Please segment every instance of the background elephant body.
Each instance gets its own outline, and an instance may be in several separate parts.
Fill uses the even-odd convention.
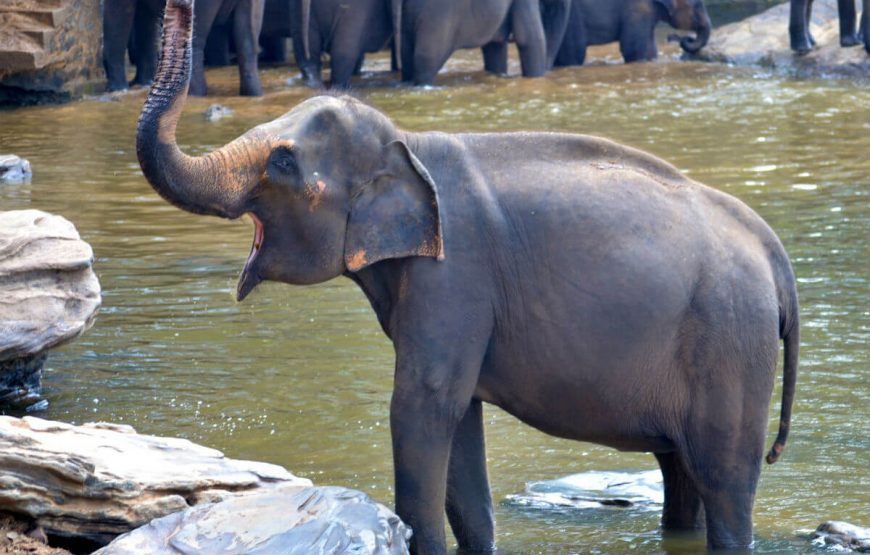
[[[616,0],[604,2],[596,0],[573,0],[568,25],[562,45],[555,60],[555,66],[583,65],[588,46],[619,41],[621,53],[626,63],[656,59],[658,52],[655,37],[655,28],[658,22],[663,21],[676,29],[696,32],[696,38],[684,37],[679,41],[683,49],[691,53],[696,52],[705,46],[711,33],[712,25],[702,0]]]
[[[862,0],[862,14],[860,24],[856,34],[856,22],[857,16],[855,4],[855,0],[838,0],[839,25],[841,46],[847,47],[861,44],[862,40],[868,53],[870,53],[870,6],[870,0]],[[790,9],[789,31],[791,48],[798,54],[804,54],[810,51],[816,43],[810,33],[809,27],[811,19],[813,0],[791,0]]]
[[[137,72],[133,83],[143,85],[150,83],[156,70],[158,27],[166,0],[113,0],[105,2],[103,10],[104,28],[104,65],[107,74],[109,90],[121,90],[127,88],[125,65],[125,52],[132,35],[135,51],[131,56],[137,64]],[[256,43],[263,17],[263,0],[198,0],[195,4],[195,28],[193,42],[193,71],[189,93],[196,95],[205,95],[207,91],[204,69],[204,55],[206,40],[213,25],[227,23],[231,28],[237,52],[240,78],[240,95],[262,95],[262,90],[257,70],[257,50]]]
[[[294,0],[294,10],[291,16],[296,28],[293,34],[294,52],[304,79],[308,84],[316,86],[321,83],[322,54],[328,53],[330,57],[331,85],[341,87],[348,87],[352,76],[362,63],[365,53],[379,51],[388,46],[393,33],[391,24],[388,0]]]
[[[136,64],[136,73],[131,85],[146,85],[150,84],[156,72],[158,47],[157,42],[159,26],[166,0],[114,0],[105,2],[103,6],[103,63],[107,78],[107,89],[112,92],[128,88],[125,59],[129,45],[131,60]]]
[[[550,67],[547,47],[550,42],[554,53],[556,44],[567,23],[568,0],[549,0],[542,3],[538,0],[393,0],[393,19],[397,40],[403,80],[419,85],[432,84],[438,71],[456,49],[482,47],[486,71],[498,73],[507,73],[507,41],[512,36],[518,46],[523,76],[534,77],[543,75]],[[542,13],[550,18],[545,26]],[[553,38],[548,41],[548,30]]]

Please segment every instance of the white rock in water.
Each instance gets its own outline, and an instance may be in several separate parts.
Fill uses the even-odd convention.
[[[225,117],[229,117],[233,115],[234,111],[230,108],[226,106],[219,104],[213,104],[208,107],[204,113],[206,119],[211,122],[216,121]]]
[[[306,487],[283,486],[274,490],[240,498],[235,498],[214,504],[198,506],[154,521],[117,539],[93,555],[136,555],[146,553],[150,555],[215,554],[230,555],[252,554],[311,555],[350,553],[360,555],[398,555],[407,553],[411,531],[396,515],[361,492],[338,487]]]
[[[35,210],[0,212],[0,294],[3,298],[0,308],[0,362],[37,354],[75,338],[91,326],[101,302],[99,282],[92,269],[93,253],[91,247],[81,239],[73,224],[62,217]]]
[[[662,477],[660,470],[653,470],[633,473],[622,472],[593,471],[576,474],[553,480],[528,482],[525,493],[507,496],[508,503],[519,506],[540,509],[549,509],[572,508],[583,509],[609,507],[635,507],[653,510],[659,510],[664,500]]]
[[[286,485],[303,487],[312,485],[309,480],[296,477],[280,466],[258,462],[228,459],[221,452],[181,439],[141,435],[129,426],[95,423],[78,426],[28,417],[21,419],[0,415],[0,510],[29,516],[50,535],[87,540],[103,546],[119,535],[144,525],[150,521],[201,503],[208,503]]]
[[[822,546],[827,545],[838,545],[859,552],[870,552],[870,528],[857,526],[846,522],[836,521],[828,521],[821,524],[813,534],[813,539],[814,543],[818,543]]]
[[[0,154],[0,182],[21,182],[30,180],[32,176],[31,165],[27,160],[11,154]]]

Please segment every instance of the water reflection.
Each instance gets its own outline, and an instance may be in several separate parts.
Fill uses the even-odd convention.
[[[242,305],[231,300],[235,281],[250,247],[251,224],[185,215],[158,198],[142,179],[134,155],[133,134],[143,95],[140,90],[112,102],[89,101],[0,113],[0,151],[17,153],[33,162],[33,183],[0,188],[3,209],[36,207],[68,216],[96,250],[96,269],[104,289],[104,307],[95,327],[81,339],[51,356],[45,384],[51,403],[45,417],[71,421],[105,420],[132,424],[142,432],[178,435],[225,450],[227,455],[275,462],[317,482],[361,488],[389,504],[393,479],[387,416],[394,356],[361,292],[343,278],[316,287],[262,286]],[[357,94],[409,129],[447,131],[540,129],[602,134],[661,155],[694,178],[743,198],[778,231],[795,264],[802,304],[803,350],[793,434],[782,462],[764,469],[756,503],[757,553],[800,553],[811,549],[796,533],[827,519],[865,519],[870,484],[870,400],[867,345],[870,338],[870,241],[870,125],[866,116],[870,90],[859,84],[837,81],[794,81],[760,72],[681,62],[628,66],[609,64],[559,70],[546,79],[508,79],[482,75],[471,53],[431,91],[379,86],[389,81],[382,73],[367,76]],[[609,511],[534,514],[499,505],[499,542],[505,553],[567,553],[680,552],[679,542],[662,542],[657,513],[618,516]],[[486,411],[490,472],[496,501],[523,489],[525,482],[551,479],[586,470],[639,470],[656,468],[652,457],[550,438],[489,407]],[[179,141],[187,152],[200,153],[225,143],[255,124],[277,117],[311,93],[300,88],[285,88],[288,70],[274,67],[263,73],[269,96],[255,100],[234,97],[237,77],[228,69],[209,75],[210,85],[226,98],[191,99],[180,124]],[[201,114],[215,100],[235,109],[235,116],[210,124]],[[771,430],[778,420],[778,408],[771,404]]]

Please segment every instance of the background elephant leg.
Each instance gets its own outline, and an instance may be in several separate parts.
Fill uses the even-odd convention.
[[[263,92],[258,72],[257,38],[262,24],[262,0],[244,0],[236,6],[233,16],[233,31],[237,50],[240,84],[240,96],[261,96]]]
[[[305,52],[301,36],[301,23],[294,28],[292,38],[293,49],[296,62],[306,86],[318,88],[323,86],[321,74],[322,73],[321,50],[322,39],[319,31],[316,27],[312,25],[309,30],[309,58],[306,59]]]
[[[540,8],[537,0],[517,0],[511,12],[511,27],[519,52],[523,77],[538,77],[544,75],[549,67],[547,63],[546,38],[544,32]]]
[[[863,8],[860,23],[860,34],[864,44],[866,52],[870,55],[870,0],[863,0]]]
[[[195,4],[193,44],[192,49],[192,64],[189,94],[193,96],[205,96],[207,92],[207,86],[204,71],[204,53],[207,36],[213,24],[220,6],[220,1],[200,2]]]
[[[414,78],[414,53],[416,42],[413,33],[407,30],[403,30],[401,37],[398,37],[394,40],[401,40],[401,73],[403,82],[413,82]]]
[[[856,33],[856,29],[857,15],[855,5],[855,0],[838,0],[839,27],[840,33],[840,44],[844,47],[849,47],[859,45],[860,41]]]
[[[135,19],[135,39],[137,52],[136,71],[132,84],[144,86],[150,85],[156,73],[158,58],[158,36],[160,28],[160,14],[140,8]]]
[[[811,19],[812,4],[812,0],[791,0],[789,29],[791,49],[799,54],[804,54],[810,51],[815,42],[812,38],[809,32],[809,27]]]
[[[484,433],[481,401],[473,399],[467,411],[457,427],[453,438],[448,471],[446,505],[448,519],[460,548],[472,551],[491,551],[495,548],[494,531],[494,521],[491,495],[487,476]]]
[[[103,62],[107,77],[107,87],[109,91],[125,90],[128,86],[125,68],[125,62],[128,40],[132,30],[136,8],[135,0],[117,0],[113,2],[105,2],[103,10],[103,25],[104,29],[103,42]]]
[[[230,45],[230,35],[228,25],[213,25],[209,31],[204,50],[204,62],[207,67],[222,67],[231,64]]]
[[[625,62],[628,63],[653,60],[657,57],[658,52],[654,34],[655,30],[655,21],[639,20],[635,20],[624,26],[620,38],[620,50]]]
[[[508,44],[504,41],[494,41],[486,44],[481,48],[484,60],[484,67],[485,71],[499,75],[507,75],[508,71]]]
[[[334,87],[348,88],[359,63],[360,67],[364,53],[365,31],[363,27],[364,18],[359,17],[355,18],[348,18],[344,20],[347,24],[339,26],[334,32],[330,54],[330,64],[331,70],[330,85]]]
[[[666,530],[683,531],[704,529],[705,524],[704,510],[700,495],[694,481],[688,473],[677,452],[654,454],[661,468],[664,484],[664,504],[662,520],[662,527]]]
[[[570,0],[547,0],[542,3],[542,20],[544,32],[546,39],[547,65],[549,70],[554,66],[556,57],[564,40],[569,20]]]
[[[452,53],[454,46],[450,39],[449,24],[441,24],[437,22],[428,29],[421,28],[415,39],[413,54],[413,81],[415,85],[430,85],[434,83],[435,78]],[[403,43],[403,53],[406,51]]]

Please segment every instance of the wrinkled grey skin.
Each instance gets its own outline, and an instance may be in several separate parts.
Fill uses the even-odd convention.
[[[841,46],[848,47],[859,45],[863,42],[866,51],[870,53],[870,10],[870,0],[861,0],[863,8],[862,15],[857,34],[856,30],[856,17],[855,0],[838,0],[839,25]],[[801,56],[808,53],[816,43],[810,33],[809,26],[811,18],[813,0],[790,0],[790,14],[789,29],[791,49]]]
[[[103,7],[104,28],[103,57],[110,91],[127,89],[124,65],[125,54],[135,21],[135,45],[137,72],[132,84],[143,85],[150,84],[156,71],[158,27],[166,0],[107,0]],[[263,18],[263,0],[201,0],[197,3],[196,12],[193,51],[193,74],[191,79],[190,94],[200,96],[207,95],[207,86],[204,73],[204,54],[206,39],[212,26],[217,23],[230,23],[235,41],[239,65],[240,83],[240,94],[244,96],[258,96],[263,94],[257,68],[257,53],[256,44]]]
[[[237,289],[241,301],[263,280],[309,285],[344,275],[360,285],[395,348],[396,360],[390,415],[395,473],[396,512],[413,530],[413,552],[445,554],[444,513],[462,549],[486,551],[494,547],[494,521],[485,460],[482,404],[493,403],[534,427],[557,436],[655,454],[665,476],[664,528],[681,530],[704,528],[712,548],[748,548],[752,542],[751,514],[762,460],[780,339],[786,345],[780,431],[767,460],[774,463],[785,445],[795,389],[799,338],[797,293],[790,261],[775,234],[756,213],[735,198],[695,182],[651,155],[600,138],[556,133],[458,134],[404,132],[379,112],[351,98],[315,97],[207,155],[192,158],[179,151],[174,137],[189,74],[187,27],[190,23],[186,0],[169,0],[163,66],[140,117],[136,148],[145,177],[162,197],[189,212],[234,218],[247,214],[255,221],[255,240]]]
[[[486,71],[503,74],[507,71],[507,40],[512,37],[518,47],[523,77],[538,77],[544,75],[552,66],[555,51],[564,33],[568,15],[570,0],[391,0],[393,25],[396,38],[397,56],[404,81],[419,85],[431,85],[440,69],[456,49],[482,47]]]
[[[654,34],[657,22],[665,22],[675,29],[696,32],[696,37],[683,37],[678,40],[685,52],[696,53],[707,44],[712,30],[712,25],[702,0],[614,0],[605,2],[597,0],[573,0],[567,31],[555,61],[556,66],[582,65],[585,60],[587,46],[619,41],[621,53],[626,63],[656,59],[658,52]]]
[[[305,82],[310,86],[321,86],[321,57],[323,53],[330,53],[331,86],[344,88],[348,87],[352,76],[361,64],[365,53],[380,51],[388,46],[393,35],[390,13],[389,0],[296,0],[292,0],[294,28],[293,36],[294,52]]]

